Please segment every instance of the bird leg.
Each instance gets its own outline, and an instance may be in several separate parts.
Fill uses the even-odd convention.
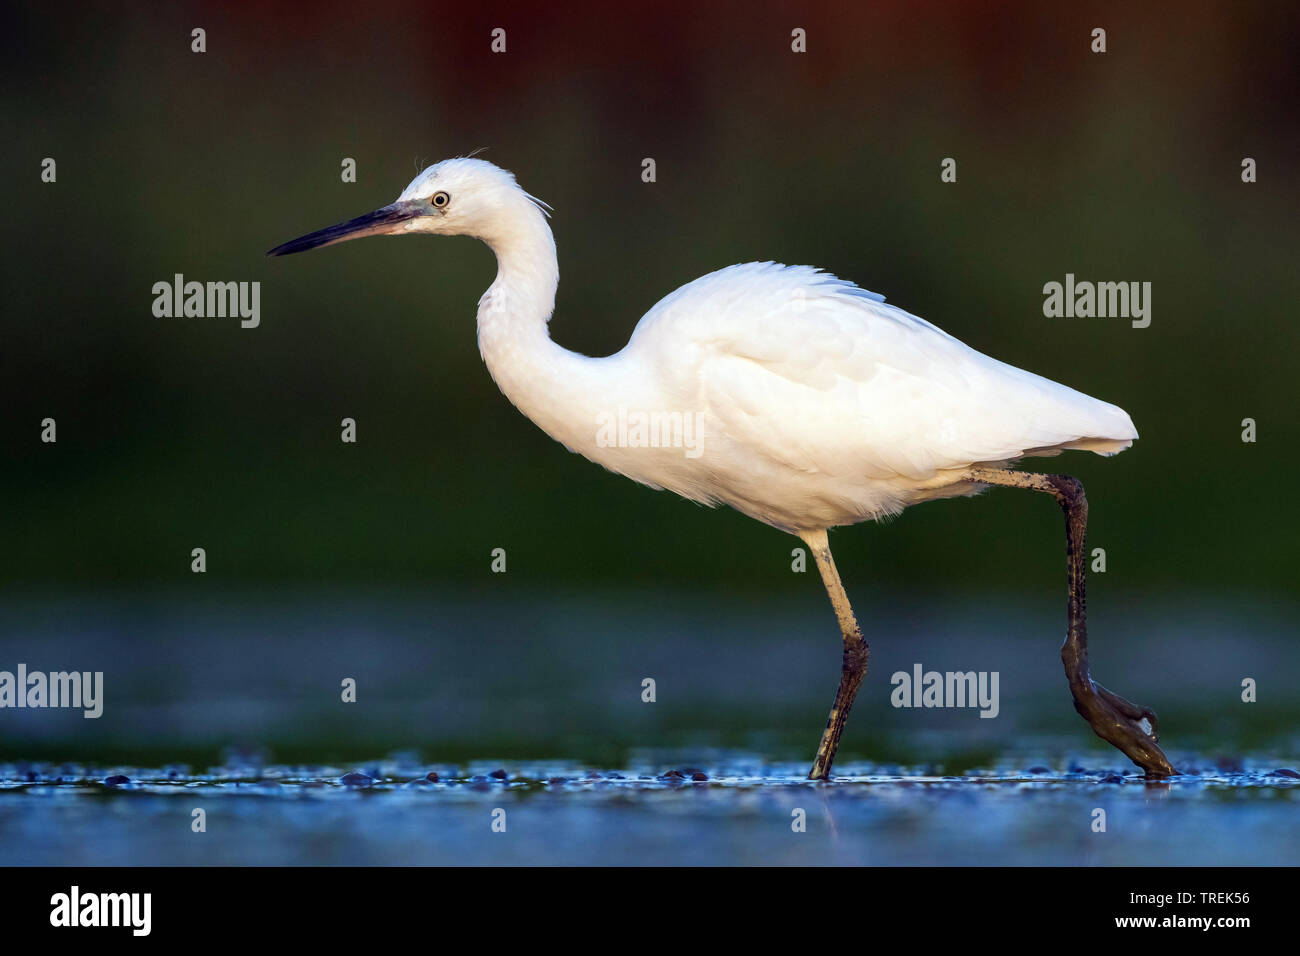
[[[1073,477],[991,469],[972,469],[966,478],[975,483],[1032,489],[1054,495],[1065,515],[1067,540],[1068,628],[1061,655],[1076,710],[1090,725],[1096,734],[1120,750],[1145,771],[1148,779],[1176,774],[1175,770],[1158,745],[1158,721],[1155,713],[1107,690],[1092,679],[1089,668],[1086,626],[1086,558],[1085,539],[1088,507],[1083,486]]]
[[[809,774],[811,780],[828,780],[847,717],[866,672],[870,649],[862,636],[831,555],[826,531],[803,532],[800,536],[812,551],[842,631],[843,641],[843,657],[841,678],[825,730],[821,739],[814,764]]]

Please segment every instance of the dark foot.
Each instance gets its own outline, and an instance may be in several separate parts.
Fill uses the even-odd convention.
[[[1094,681],[1094,686],[1099,695],[1104,699],[1124,717],[1133,722],[1137,730],[1147,733],[1153,741],[1159,741],[1158,726],[1158,718],[1155,712],[1149,708],[1134,704],[1121,696],[1114,693]]]
[[[1090,687],[1081,692],[1072,687],[1076,709],[1088,722],[1096,734],[1120,750],[1145,771],[1148,778],[1161,778],[1178,773],[1158,745],[1158,718],[1153,710],[1135,704],[1090,680]]]

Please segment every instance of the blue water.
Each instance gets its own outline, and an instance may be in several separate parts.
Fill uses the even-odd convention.
[[[432,767],[396,759],[354,768],[268,766],[217,769],[196,775],[182,768],[94,770],[71,766],[0,766],[0,865],[265,865],[318,864],[486,865],[933,864],[970,865],[1284,865],[1296,863],[1300,839],[1300,775],[1263,764],[1237,772],[1190,764],[1192,772],[1156,785],[1111,769],[995,768],[960,776],[930,777],[906,768],[858,764],[847,766],[832,784],[810,784],[799,767],[774,765],[737,753],[707,767],[647,765],[603,772],[563,763]],[[205,811],[206,832],[193,831],[196,807]],[[1100,809],[1105,812],[1105,832],[1094,831]]]
[[[243,864],[807,864],[1212,865],[1294,864],[1300,844],[1300,780],[1279,771],[1300,771],[1300,673],[1291,607],[1175,599],[1162,603],[1111,593],[1092,613],[1094,672],[1109,687],[1160,712],[1163,745],[1183,775],[1161,784],[1145,783],[1123,756],[1097,740],[1073,711],[1058,662],[1061,601],[868,594],[859,602],[872,644],[872,668],[844,737],[834,784],[810,784],[804,779],[839,672],[838,636],[821,594],[804,599],[644,592],[617,594],[379,594],[58,596],[0,600],[0,666],[104,671],[104,716],[49,710],[0,710],[0,865]],[[969,710],[891,708],[890,673],[925,668],[1000,672],[1001,700],[995,720]],[[1259,701],[1242,701],[1244,677],[1259,681]],[[356,703],[340,700],[343,678],[357,681]],[[656,702],[641,698],[645,677],[656,680]],[[191,829],[199,808],[206,814],[206,833]]]

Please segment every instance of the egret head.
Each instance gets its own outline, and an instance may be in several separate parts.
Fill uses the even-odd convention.
[[[521,217],[543,215],[549,206],[520,189],[513,174],[481,159],[464,157],[445,160],[425,169],[408,185],[395,202],[360,217],[319,230],[278,246],[267,253],[274,256],[286,255],[366,236],[423,233],[439,235],[467,235],[494,242],[518,227]]]

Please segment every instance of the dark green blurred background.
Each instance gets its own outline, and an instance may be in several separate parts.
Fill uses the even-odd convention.
[[[1062,462],[1091,488],[1095,543],[1106,545],[1114,574],[1135,586],[1268,590],[1291,586],[1298,498],[1285,482],[1296,471],[1296,108],[1300,14],[1294,6],[1221,4],[1134,11],[950,4],[720,9],[705,15],[669,4],[617,15],[596,5],[566,13],[463,4],[224,11],[218,6],[20,8],[4,32],[7,228],[4,268],[4,583],[85,584],[185,581],[190,547],[208,547],[212,577],[241,580],[482,580],[491,547],[506,546],[519,576],[589,586],[654,578],[760,589],[799,586],[780,557],[787,542],[765,527],[646,491],[566,454],[500,398],[475,352],[474,304],[495,273],[491,253],[472,240],[371,241],[282,262],[261,255],[277,242],[391,201],[422,164],[479,147],[552,205],[562,270],[553,337],[591,355],[616,351],[656,299],[703,272],[756,257],[819,265],[882,293],[982,350],[1126,407],[1143,439],[1113,462],[1075,454]],[[1000,495],[995,503],[945,502],[909,513],[893,527],[836,536],[844,562],[900,584],[934,577],[961,587],[1057,583],[1059,567],[1010,571],[1059,536],[1048,504]],[[153,318],[151,284],[176,272],[198,279],[262,280],[262,324]],[[1069,271],[1082,278],[1153,282],[1153,324],[1141,331],[1118,319],[1044,319],[1041,287]],[[59,420],[57,447],[37,441],[40,419]],[[1089,52],[1092,25],[1108,28],[1109,53]],[[339,443],[341,417],[359,421],[358,445]],[[789,29],[809,30],[809,53],[790,53]],[[489,53],[489,30],[507,27],[508,53]],[[208,53],[189,53],[189,29],[207,28]],[[939,161],[958,159],[958,184],[939,183]],[[1258,159],[1259,183],[1240,182],[1241,157]],[[358,159],[359,183],[340,183],[341,158]],[[43,156],[58,160],[58,184],[38,181]],[[1239,422],[1258,419],[1259,443],[1242,444]],[[658,183],[639,181],[644,156],[658,160]]]
[[[1114,460],[1077,453],[1041,464],[1080,476],[1092,502],[1091,545],[1107,549],[1108,573],[1094,582],[1094,605],[1207,599],[1292,614],[1297,520],[1296,253],[1300,7],[1225,3],[1079,5],[934,3],[681,5],[338,4],[249,6],[8,5],[0,38],[6,220],[0,360],[0,596],[67,609],[82,594],[182,593],[319,588],[337,596],[382,587],[476,592],[507,608],[514,594],[674,591],[755,602],[798,599],[828,671],[811,695],[828,704],[838,655],[832,621],[813,578],[790,573],[791,539],[729,511],[711,512],[635,485],[563,451],[502,399],[476,353],[474,306],[495,273],[491,253],[473,240],[370,240],[280,261],[263,258],[273,244],[390,202],[424,164],[479,148],[552,206],[562,274],[552,336],[589,355],[616,352],[652,303],[691,278],[754,258],[816,264],[878,292],[985,352],[1125,407],[1143,437]],[[1053,629],[1032,646],[1051,661],[1063,588],[1060,517],[1040,496],[1004,492],[917,507],[889,525],[837,532],[833,539],[845,579],[864,606],[990,593],[1049,609]],[[151,285],[180,271],[189,279],[262,281],[261,327],[245,331],[234,319],[155,319]],[[1153,283],[1152,325],[1139,331],[1121,319],[1044,319],[1041,288],[1065,277]],[[491,575],[489,552],[507,548],[509,574]],[[206,577],[188,570],[194,546],[208,549]],[[38,441],[43,417],[58,419],[58,444]],[[359,443],[339,442],[342,417],[358,420]],[[1089,52],[1094,26],[1108,30],[1108,53]],[[958,160],[958,183],[940,183],[942,158]],[[489,32],[507,29],[508,53],[491,54]],[[57,185],[38,179],[45,156],[58,160]],[[789,51],[794,26],[808,30],[808,53]],[[342,158],[357,159],[359,182],[340,182]],[[207,53],[189,52],[193,27],[207,29]],[[1258,443],[1241,442],[1242,418],[1258,420]],[[1258,183],[1240,181],[1245,156],[1258,160]],[[642,158],[656,158],[658,182],[640,181]]]

